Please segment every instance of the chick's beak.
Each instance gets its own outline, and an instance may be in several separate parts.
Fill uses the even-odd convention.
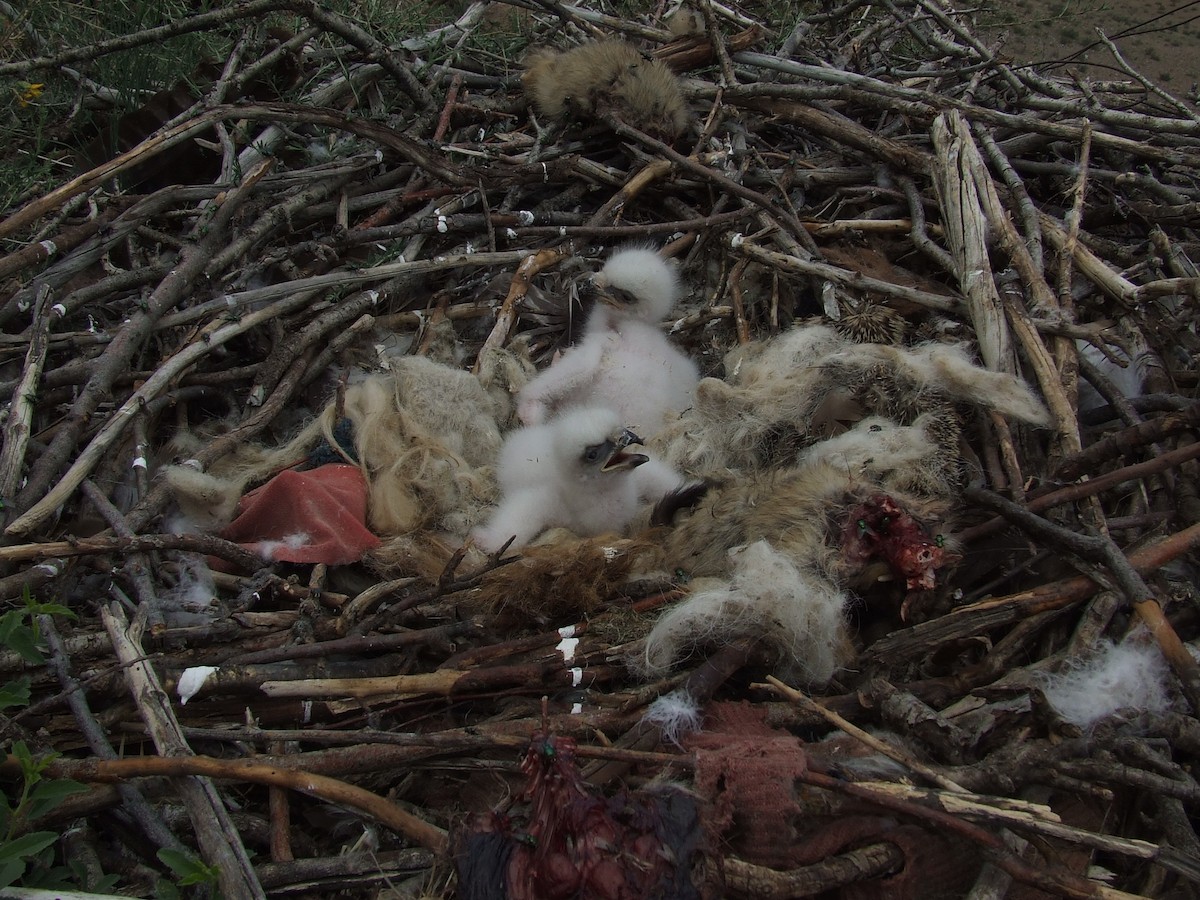
[[[631,470],[649,461],[649,457],[644,454],[626,452],[623,448],[617,447],[601,468],[601,472],[611,472],[625,470]]]

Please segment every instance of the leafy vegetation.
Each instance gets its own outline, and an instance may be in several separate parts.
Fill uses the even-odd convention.
[[[158,850],[157,856],[178,878],[177,884],[173,884],[162,878],[155,887],[157,900],[175,900],[182,895],[179,888],[196,887],[209,888],[216,897],[216,888],[219,872],[216,866],[209,866],[192,854],[165,848]]]
[[[21,770],[21,785],[15,803],[0,792],[0,887],[6,887],[20,881],[28,887],[59,888],[69,886],[80,874],[67,867],[54,865],[54,846],[60,835],[55,831],[28,831],[30,823],[53,810],[70,796],[87,790],[86,786],[73,780],[47,778],[45,772],[58,754],[51,752],[34,755],[24,740],[16,740],[6,755],[16,761]],[[23,595],[23,606],[0,615],[0,644],[31,665],[44,665],[45,658],[40,648],[41,636],[36,617],[43,614],[74,617],[70,610],[58,604],[36,602],[27,588]],[[26,676],[0,685],[0,710],[27,705],[30,697],[30,678]],[[88,885],[93,890],[107,885]]]

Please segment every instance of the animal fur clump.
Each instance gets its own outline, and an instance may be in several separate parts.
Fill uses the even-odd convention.
[[[1043,676],[1041,687],[1047,700],[1063,719],[1082,729],[1087,729],[1122,709],[1140,711],[1163,712],[1170,703],[1167,688],[1169,670],[1161,651],[1149,635],[1143,633],[1126,638],[1120,645],[1105,641],[1094,656],[1087,660],[1074,660],[1060,672]]]
[[[826,683],[838,667],[849,659],[851,646],[845,628],[845,596],[831,581],[803,568],[763,539],[729,552],[731,572],[727,580],[709,582],[661,617],[645,640],[641,664],[647,674],[659,675],[695,648],[744,636],[758,638],[778,653],[782,670],[809,683]]]
[[[795,560],[836,580],[851,577],[840,551],[840,543],[828,538],[842,529],[837,514],[874,495],[887,494],[916,519],[929,524],[941,522],[947,514],[950,491],[930,465],[935,450],[920,422],[908,427],[872,417],[839,437],[815,445],[800,455],[796,465],[765,472],[730,478],[710,490],[699,502],[693,512],[675,523],[665,540],[667,564],[696,576],[724,575],[728,570],[728,550],[765,539]]]
[[[759,638],[778,651],[781,669],[798,671],[807,681],[826,682],[845,659],[850,642],[843,623],[848,588],[868,585],[879,576],[877,569],[910,588],[932,588],[937,568],[945,561],[944,540],[939,538],[953,491],[938,469],[937,455],[922,418],[908,427],[873,416],[836,438],[817,443],[800,453],[794,465],[763,472],[735,474],[711,486],[688,513],[681,513],[664,540],[665,565],[697,577],[691,596],[663,616],[648,635],[642,667],[655,675],[679,661],[691,648],[741,635]],[[888,510],[887,522],[862,510]],[[855,517],[864,519],[861,534]]]
[[[356,461],[362,468],[369,484],[368,518],[371,529],[384,537],[432,527],[463,534],[494,499],[495,490],[489,467],[499,451],[501,439],[493,400],[470,373],[418,357],[406,357],[394,363],[390,374],[371,376],[346,390],[343,413],[353,424]],[[331,404],[318,419],[318,427],[332,447],[336,410]]]
[[[479,354],[477,378],[492,401],[492,410],[502,431],[515,424],[516,397],[537,372],[529,357],[527,341],[521,336],[504,348],[484,347]]]
[[[826,325],[798,326],[772,340],[734,349],[725,357],[726,380],[705,377],[696,388],[694,407],[652,441],[651,448],[686,474],[701,477],[723,471],[758,471],[793,463],[798,450],[840,433],[863,416],[877,415],[907,424],[928,413],[954,417],[953,404],[964,403],[995,410],[1036,425],[1047,425],[1051,419],[1040,401],[1022,381],[1010,375],[988,371],[973,364],[962,347],[935,343],[911,349],[878,344],[857,344]],[[957,457],[957,428],[941,428],[948,442],[938,450],[944,460]]]
[[[557,120],[571,115],[593,119],[609,112],[618,119],[649,134],[669,140],[677,138],[686,128],[688,117],[678,79],[664,63],[644,55],[633,45],[619,40],[608,40],[583,45],[564,52],[546,48],[533,51],[525,61],[521,84],[540,115]]]
[[[182,509],[190,517],[207,508],[212,512],[203,521],[212,527],[224,525],[245,485],[303,461],[322,438],[338,456],[361,467],[368,483],[368,524],[377,535],[386,538],[422,529],[436,529],[464,535],[496,497],[491,467],[502,443],[497,418],[508,413],[500,398],[491,396],[471,373],[418,357],[405,357],[392,362],[390,373],[370,375],[347,389],[340,415],[352,423],[353,454],[341,449],[335,434],[340,414],[334,402],[289,442],[278,448],[245,448],[214,465],[209,473],[188,473],[185,466],[168,469],[166,476]]]
[[[519,558],[487,573],[478,589],[470,595],[469,604],[490,614],[521,623],[558,623],[579,621],[621,593],[633,573],[658,568],[662,550],[650,540],[609,537],[577,539],[558,532],[549,534],[547,542],[526,547]]]
[[[246,480],[237,478],[220,478],[187,465],[171,465],[163,468],[162,475],[175,498],[185,521],[181,525],[206,532],[218,530],[233,520]]]

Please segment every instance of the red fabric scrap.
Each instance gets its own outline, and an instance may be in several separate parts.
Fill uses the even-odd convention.
[[[367,485],[360,468],[347,464],[329,464],[307,471],[286,470],[240,499],[237,518],[219,533],[220,537],[239,544],[269,560],[299,563],[347,564],[359,560],[365,552],[379,546],[381,541],[366,528]]]

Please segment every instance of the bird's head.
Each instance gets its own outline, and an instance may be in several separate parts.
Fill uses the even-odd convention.
[[[628,446],[643,443],[638,436],[622,425],[616,411],[604,408],[582,408],[567,413],[554,422],[555,456],[565,475],[582,480],[590,480],[632,470],[650,460],[645,454],[629,452]]]
[[[613,254],[592,280],[598,301],[619,310],[624,314],[649,322],[657,322],[669,315],[679,298],[681,291],[679,279],[671,265],[650,248],[622,248]]]

